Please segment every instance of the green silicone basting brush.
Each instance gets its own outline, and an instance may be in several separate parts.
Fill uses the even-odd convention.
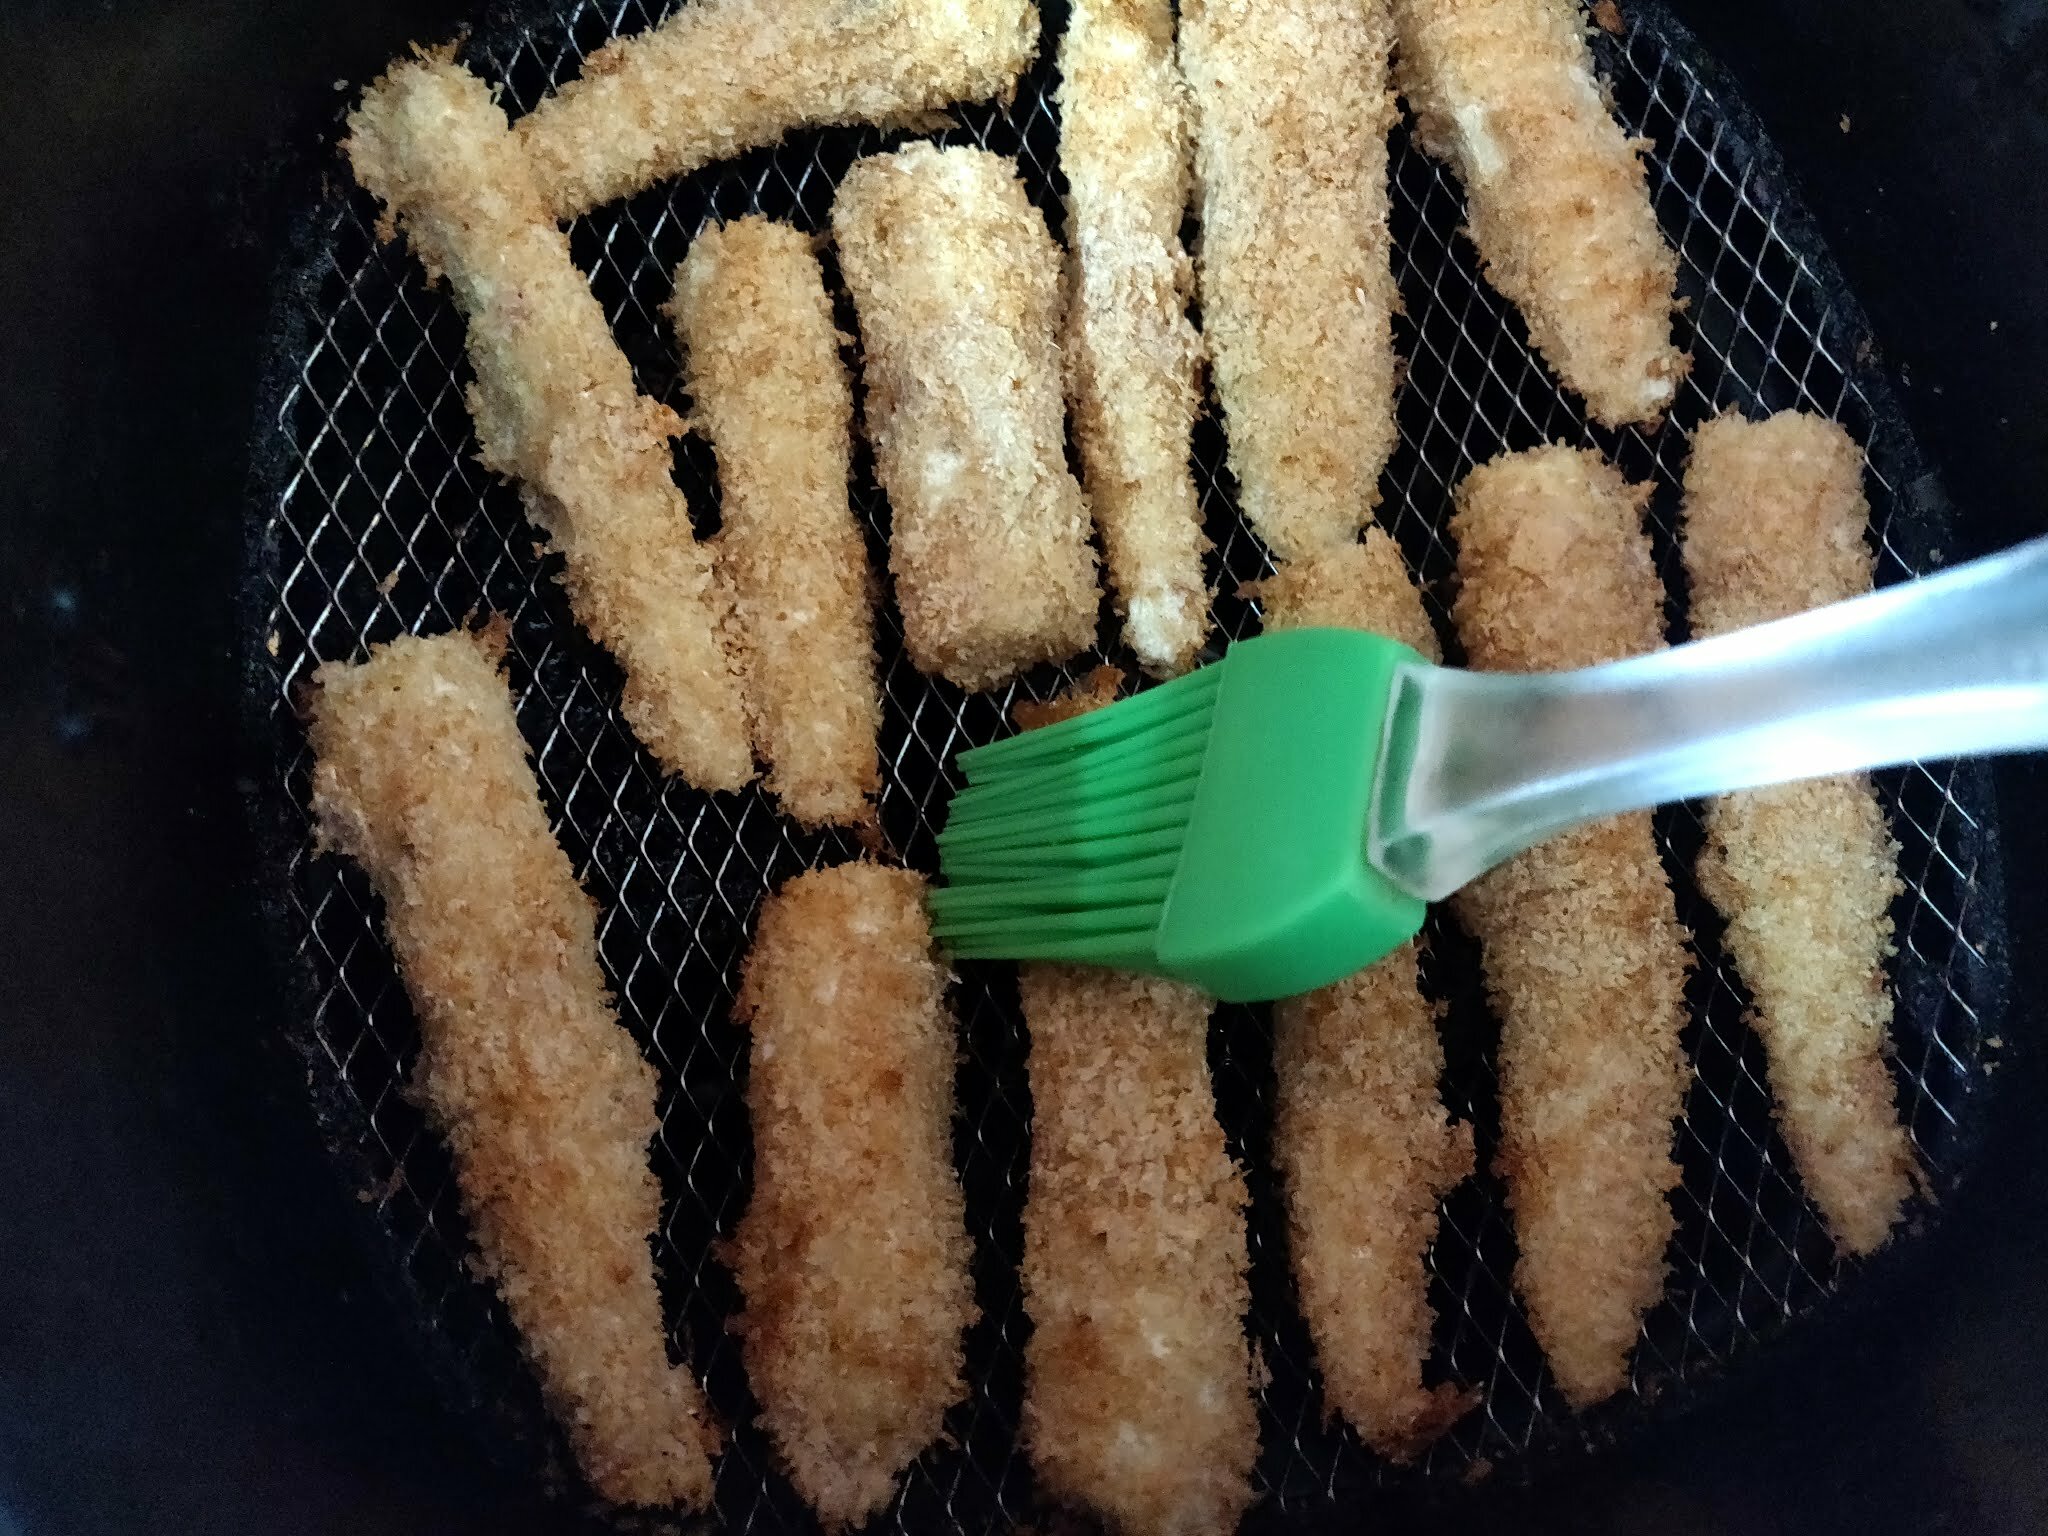
[[[1414,935],[1433,901],[1538,841],[1575,825],[1664,802],[1917,759],[2048,746],[2048,538],[1946,573],[1761,627],[1578,673],[1504,675],[1435,667],[1398,642],[1354,630],[1300,629],[1238,643],[1217,663],[1091,714],[961,754],[966,779],[938,841],[945,883],[930,896],[936,936],[958,958],[1081,962],[1179,977],[1231,1002],[1296,995],[1355,971]]]

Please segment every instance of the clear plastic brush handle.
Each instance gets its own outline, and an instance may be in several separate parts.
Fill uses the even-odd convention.
[[[1602,667],[1564,673],[1503,675],[1411,665],[1397,675],[1368,836],[1368,858],[1397,885],[1426,900],[1438,900],[1522,850],[1577,825],[1660,804],[1799,779],[1915,761],[2048,747],[2048,537],[1998,555],[1791,618]]]

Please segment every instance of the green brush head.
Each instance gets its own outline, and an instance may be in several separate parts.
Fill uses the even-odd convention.
[[[1383,956],[1420,930],[1425,905],[1390,885],[1365,859],[1366,828],[1395,669],[1423,658],[1394,641],[1352,629],[1302,629],[1241,641],[1220,662],[1094,713],[965,753],[959,759],[969,784],[956,796],[939,841],[945,884],[930,895],[936,935],[956,957],[1085,963],[1177,977],[1230,1002],[1293,996],[1339,979]]]

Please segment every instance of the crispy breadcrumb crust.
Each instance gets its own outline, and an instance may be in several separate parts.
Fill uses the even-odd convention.
[[[1385,0],[1182,0],[1180,50],[1195,109],[1195,164],[1203,231],[1198,255],[1203,328],[1228,428],[1229,462],[1240,484],[1240,505],[1262,539],[1284,559],[1353,541],[1378,500],[1378,477],[1395,443],[1396,367],[1390,319],[1399,302],[1391,271],[1387,138],[1396,115],[1387,77],[1392,28]]]
[[[753,1032],[747,1095],[755,1148],[753,1194],[729,1253],[746,1306],[735,1324],[766,1434],[828,1530],[857,1524],[888,1502],[896,1476],[941,1433],[945,1410],[965,1394],[963,1333],[976,1317],[963,1198],[952,1164],[953,1091],[957,1041],[945,994],[949,978],[933,949],[924,908],[924,880],[913,872],[860,863],[807,873],[789,882],[764,905],[735,1008]]]
[[[585,59],[580,77],[562,86],[518,123],[516,131],[557,219],[564,219],[652,184],[778,140],[802,126],[912,121],[952,102],[1008,95],[1037,48],[1040,18],[1030,0],[690,0],[650,32],[613,40]]]
[[[1252,1500],[1250,1476],[1259,1446],[1252,1363],[1243,1322],[1249,1303],[1245,1184],[1217,1121],[1205,1050],[1210,999],[1176,982],[1097,970],[1037,965],[1023,968],[1019,990],[1031,1041],[1028,1065],[1033,1114],[1021,1279],[1033,1331],[1026,1344],[1022,1436],[1042,1484],[1058,1501],[1099,1512],[1115,1530],[1159,1536],[1228,1536]]]
[[[1503,1025],[1499,1056],[1501,1143],[1495,1166],[1505,1185],[1521,1251],[1515,1277],[1534,1332],[1568,1401],[1582,1409],[1623,1387],[1642,1316],[1661,1296],[1674,1217],[1667,1197],[1680,1178],[1670,1151],[1688,1077],[1680,1041],[1690,956],[1646,812],[1587,826],[1524,852],[1455,896],[1453,909],[1481,942],[1486,989]],[[1631,487],[1595,454],[1547,446],[1475,468],[1458,489],[1453,525],[1461,584],[1453,614],[1473,667],[1496,670],[1570,669],[1651,651],[1662,646],[1662,590],[1640,522],[1648,487]]]
[[[1489,670],[1544,670],[1586,667],[1663,648],[1662,589],[1640,521],[1650,493],[1649,484],[1631,485],[1594,451],[1549,445],[1496,458],[1474,468],[1457,488],[1451,530],[1458,547],[1454,621],[1474,668]]]
[[[1411,1458],[1477,1402],[1477,1394],[1421,1383],[1433,1329],[1426,1255],[1438,1227],[1438,1201],[1473,1170],[1471,1126],[1451,1123],[1438,1094],[1443,1058],[1434,1009],[1417,987],[1417,946],[1410,943],[1344,981],[1274,1006],[1276,1101],[1272,1151],[1285,1196],[1295,1274],[1332,1409],[1342,1414],[1376,1450],[1400,1462]],[[1437,639],[1397,545],[1376,527],[1358,544],[1337,547],[1287,565],[1257,588],[1268,632],[1310,626],[1354,627],[1388,635],[1436,659]]]
[[[1689,613],[1694,634],[1704,637],[1761,624],[1867,593],[1874,583],[1874,555],[1867,540],[1870,512],[1862,487],[1863,453],[1844,428],[1821,417],[1789,409],[1756,423],[1728,413],[1702,424],[1694,432],[1685,479],[1680,531],[1690,586]]]
[[[1396,79],[1417,120],[1419,143],[1455,168],[1467,192],[1469,231],[1491,283],[1521,311],[1533,343],[1563,382],[1584,397],[1591,415],[1608,426],[1658,420],[1671,403],[1689,363],[1670,341],[1678,257],[1661,235],[1649,196],[1641,143],[1627,140],[1594,73],[1576,0],[1392,0],[1398,36]]]
[[[1755,1000],[1752,1023],[1765,1046],[1779,1125],[1805,1184],[1839,1248],[1866,1255],[1885,1243],[1912,1189],[1916,1163],[1896,1106],[1895,1084],[1885,1062],[1893,1001],[1883,968],[1892,947],[1891,905],[1901,891],[1897,848],[1869,779],[1853,775],[1778,786],[1712,801],[1698,871],[1701,888],[1728,922],[1726,945]],[[1788,411],[1757,424],[1726,415],[1697,430],[1685,483],[1683,543],[1695,633],[1706,636],[1778,618],[1870,591],[1874,575],[1860,451],[1844,429],[1820,418]]]
[[[1409,1461],[1477,1402],[1478,1394],[1421,1382],[1433,1328],[1426,1254],[1438,1228],[1438,1202],[1473,1170],[1471,1126],[1449,1120],[1437,1090],[1443,1062],[1434,1009],[1418,990],[1416,945],[1410,942],[1351,978],[1274,1006],[1276,1097],[1273,1155],[1285,1195],[1295,1272],[1331,1409],[1341,1413],[1376,1450],[1396,1461]]]
[[[1201,339],[1186,314],[1194,277],[1180,238],[1191,176],[1187,94],[1174,56],[1174,22],[1170,0],[1076,0],[1060,48],[1061,167],[1066,177],[1072,298],[1067,343],[1068,383],[1085,483],[1123,619],[1124,640],[1148,673],[1168,677],[1191,667],[1207,635],[1211,594],[1202,571],[1206,540],[1190,460],[1190,436],[1200,404]]]
[[[991,686],[1040,661],[1059,661],[1093,643],[1099,598],[1086,502],[1065,463],[1065,418],[1059,345],[1063,301],[1059,253],[1009,160],[979,149],[916,143],[857,163],[840,183],[831,217],[841,268],[858,313],[865,361],[867,427],[892,517],[890,562],[909,655],[917,666],[971,690]]]
[[[1031,1041],[1028,1068],[1033,1114],[1021,1281],[1034,1332],[1027,1343],[1022,1439],[1048,1492],[1071,1506],[1092,1510],[1120,1532],[1220,1536],[1233,1530],[1253,1497],[1248,1479],[1258,1451],[1254,1364],[1242,1326],[1249,1304],[1246,1185],[1218,1123],[1206,1058],[1211,999],[1180,983],[1095,969],[1044,965],[1023,968],[1019,992]],[[1012,712],[1024,730],[1073,718],[1113,702],[1123,675],[1103,665],[1052,702],[1018,704]]]
[[[351,113],[346,151],[359,181],[384,203],[431,276],[445,276],[467,321],[467,350],[476,378],[467,395],[486,466],[520,482],[527,511],[565,558],[563,580],[578,621],[617,658],[625,675],[621,712],[661,764],[704,789],[737,789],[754,775],[735,657],[730,649],[731,598],[691,531],[687,508],[672,479],[669,440],[683,429],[672,411],[636,393],[629,368],[487,86],[443,57],[423,57],[394,64]]]
[[[646,1154],[657,1129],[654,1074],[617,1022],[598,961],[594,908],[552,837],[493,646],[470,635],[395,639],[358,666],[329,663],[315,672],[308,727],[315,758],[311,799],[320,845],[361,863],[383,902],[386,932],[420,1024],[422,1048],[410,1089],[451,1148],[462,1202],[486,1273],[496,1284],[586,1477],[604,1498],[630,1505],[708,1504],[717,1435],[695,1380],[669,1364],[650,1243],[661,1200]]]
[[[848,504],[853,399],[819,262],[810,238],[791,227],[750,218],[699,233],[675,276],[673,314],[693,400],[692,424],[715,445],[721,489],[721,529],[715,543],[717,562],[733,587],[750,719],[771,788],[787,813],[808,826],[868,821],[880,780],[876,741],[880,710],[872,629],[873,586],[864,539]]]
[[[1260,602],[1266,630],[1327,627],[1366,629],[1408,645],[1433,662],[1441,659],[1440,643],[1397,543],[1377,527],[1367,529],[1359,542],[1336,546],[1300,560],[1283,563],[1272,576],[1247,588],[1246,594]]]

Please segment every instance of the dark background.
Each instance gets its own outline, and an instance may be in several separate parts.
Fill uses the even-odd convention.
[[[281,1046],[250,914],[238,795],[231,597],[279,188],[312,172],[347,93],[408,39],[445,36],[463,8],[449,0],[0,0],[0,570],[0,1164],[0,1533],[522,1531],[574,1523],[497,1476],[436,1410],[371,1288]],[[1734,1391],[1630,1448],[1526,1488],[1491,1486],[1430,1513],[1435,1530],[2021,1532],[2048,1528],[2048,1075],[2038,1008],[2048,770],[2029,759],[2001,773],[2018,989],[1991,1156],[1884,1303],[1798,1331]],[[1973,553],[2048,529],[2048,0],[1707,0],[1677,6],[1769,124],[1905,384],[1907,413],[1945,476]]]

